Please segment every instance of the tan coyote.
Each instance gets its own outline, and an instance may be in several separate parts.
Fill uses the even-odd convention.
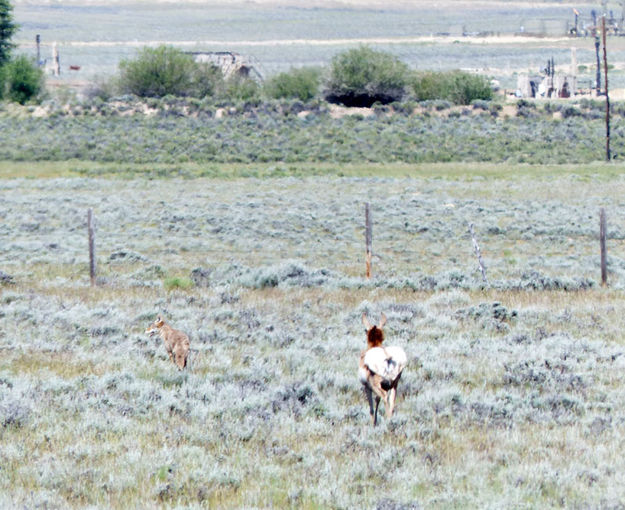
[[[386,323],[386,316],[382,313],[379,325],[371,325],[363,312],[362,321],[366,329],[367,339],[367,349],[361,352],[358,372],[359,378],[364,388],[369,404],[371,420],[374,427],[377,423],[378,406],[382,398],[384,401],[387,419],[391,417],[393,413],[398,383],[401,377],[401,373],[407,362],[407,358],[403,348],[396,346],[383,347],[384,337],[383,327]],[[376,394],[376,403],[374,411],[372,391]]]
[[[154,322],[149,325],[145,333],[151,336],[157,332],[163,340],[165,347],[170,359],[178,366],[179,370],[184,369],[187,365],[187,361],[190,348],[190,344],[188,336],[181,331],[175,329],[165,322],[162,316],[159,314]]]

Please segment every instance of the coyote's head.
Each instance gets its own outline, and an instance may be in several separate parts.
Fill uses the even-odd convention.
[[[145,332],[147,334],[151,336],[156,333],[158,333],[160,329],[165,323],[165,322],[161,315],[159,314],[156,318],[154,322],[150,323]]]

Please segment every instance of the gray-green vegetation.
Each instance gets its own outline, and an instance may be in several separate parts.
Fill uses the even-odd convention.
[[[125,164],[118,169],[123,173],[129,164],[153,163],[138,170],[158,173],[159,164],[206,163],[359,163],[487,162],[549,164],[585,163],[603,159],[605,129],[603,107],[599,102],[585,100],[567,104],[520,101],[503,112],[497,103],[478,102],[468,107],[454,107],[448,102],[397,103],[390,106],[375,106],[370,117],[357,116],[333,117],[327,103],[312,101],[261,102],[250,100],[228,103],[169,97],[144,101],[128,97],[103,102],[98,100],[66,106],[50,101],[39,110],[11,109],[0,115],[0,126],[6,141],[0,148],[0,160],[19,161],[61,161],[71,159]],[[624,153],[622,117],[625,110],[622,104],[614,104],[612,144],[617,159]]]
[[[460,71],[436,72],[415,72],[410,84],[414,96],[418,101],[435,100],[445,100],[456,104],[467,105],[477,100],[483,100],[487,101],[493,99],[493,92],[488,79],[482,76]]]
[[[109,96],[109,90],[117,91],[122,94],[157,99],[165,97],[190,97],[200,99],[209,98],[215,101],[249,101],[259,96],[260,86],[248,77],[234,76],[226,79],[220,68],[209,63],[195,62],[192,56],[170,45],[161,45],[155,48],[146,47],[133,59],[124,60],[119,64],[120,75],[114,77],[103,87],[97,89],[90,95],[104,99]]]
[[[166,95],[183,96],[195,95],[198,91],[194,87],[199,80],[195,76],[200,65],[196,64],[191,56],[171,46],[163,45],[156,48],[144,47],[134,60],[123,60],[120,64],[119,86],[122,93],[135,95],[141,97],[154,97],[159,98]]]
[[[261,87],[264,96],[273,99],[293,99],[308,101],[320,98],[322,75],[322,69],[314,68],[295,69],[272,76],[262,86],[249,77],[234,75],[226,79],[218,67],[205,63],[196,63],[191,55],[168,45],[162,45],[155,48],[144,47],[134,59],[121,61],[119,67],[119,77],[112,78],[108,88],[117,88],[121,94],[132,94],[139,97],[160,98],[165,96],[190,97],[227,101],[259,101]],[[490,100],[493,95],[489,81],[486,77],[459,71],[416,73],[410,70],[407,65],[391,54],[364,46],[337,54],[333,59],[323,83],[323,96],[327,101],[352,106],[370,106],[375,103],[385,104],[400,101],[409,95],[418,100],[448,100],[455,104],[467,105],[476,100]]]
[[[67,178],[1,179],[0,266],[5,276],[0,284],[0,500],[3,506],[84,507],[291,507],[304,508],[491,507],[613,507],[625,498],[620,476],[624,389],[623,302],[623,176],[609,165],[555,169],[521,166],[504,171],[494,166],[443,165],[408,169],[411,178],[389,178],[391,167],[360,167],[355,174],[375,174],[369,178],[172,179],[138,180]],[[376,318],[383,311],[388,317],[387,342],[403,346],[409,357],[393,419],[372,430],[356,373],[358,355],[365,341],[359,319],[363,311]],[[170,363],[162,345],[142,333],[158,311],[191,336],[190,369],[181,374]],[[609,217],[610,289],[598,287],[597,211],[605,206]],[[94,207],[97,222],[98,288],[89,288],[85,219],[87,207]],[[363,202],[371,201],[374,221],[373,279],[364,279]],[[467,230],[468,221],[474,222],[492,287],[483,287]]]
[[[273,99],[297,99],[303,101],[311,101],[318,95],[321,83],[321,77],[322,69],[313,67],[307,67],[305,68],[297,68],[284,72],[278,74],[269,78],[263,87],[264,93],[269,97]]]

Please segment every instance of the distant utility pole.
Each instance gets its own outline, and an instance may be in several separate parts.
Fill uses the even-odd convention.
[[[594,33],[595,31],[595,41],[596,63],[596,94],[598,97],[601,93],[601,81],[600,66],[601,68],[599,51],[600,45],[600,41],[598,28],[595,24]]]
[[[602,20],[602,29],[603,49],[604,71],[605,92],[606,104],[606,115],[605,119],[606,125],[606,161],[611,161],[610,138],[610,104],[608,90],[608,64],[607,60],[606,37],[606,17],[604,13]]]

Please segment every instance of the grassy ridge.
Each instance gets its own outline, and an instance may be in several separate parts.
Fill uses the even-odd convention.
[[[192,116],[184,105],[178,113],[169,110],[161,116],[147,117],[141,114],[123,116],[81,115],[73,117],[31,118],[0,117],[0,129],[6,142],[0,146],[0,160],[19,161],[51,161],[82,160],[125,164],[244,163],[394,163],[479,162],[549,164],[588,163],[604,159],[605,129],[602,118],[573,115],[562,118],[536,114],[534,110],[523,107],[529,116],[503,118],[479,109],[447,116],[387,114],[371,117],[353,116],[335,120],[322,110],[312,112],[305,117],[290,114],[252,110],[223,118],[215,118],[213,111]],[[615,121],[612,137],[612,148],[617,159],[624,152],[622,130]]]

